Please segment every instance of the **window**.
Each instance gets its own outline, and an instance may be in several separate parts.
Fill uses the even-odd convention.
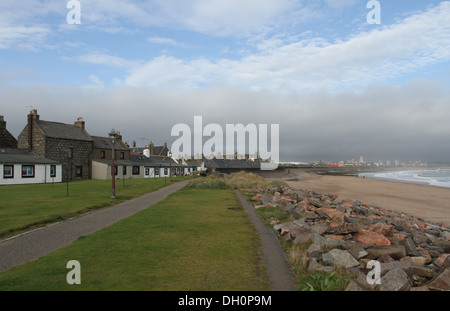
[[[160,168],[155,168],[155,176],[159,176],[160,170]]]
[[[121,152],[120,155],[120,159],[122,159],[123,161],[124,157],[124,152]]]
[[[54,178],[55,176],[56,178],[56,165],[51,165],[50,168],[50,177]]]
[[[101,151],[100,154],[101,159],[105,159],[105,151]]]
[[[139,175],[140,173],[140,167],[138,166],[133,166],[132,170],[132,174],[135,175]]]
[[[167,175],[168,173],[168,169],[166,168],[164,168],[164,175]]]
[[[114,173],[116,177],[118,174],[118,167],[116,164],[114,167]]]
[[[25,178],[32,178],[36,175],[34,173],[35,169],[35,166],[33,165],[22,165],[22,177]]]
[[[125,164],[123,167],[123,174],[124,176],[127,175],[127,167]]]
[[[149,176],[150,174],[150,168],[146,167],[145,170],[145,176]]]
[[[75,166],[75,176],[78,177],[82,177],[83,175],[82,171],[83,172],[82,166]]]
[[[3,177],[6,178],[14,178],[14,166],[12,165],[4,165],[3,170]]]

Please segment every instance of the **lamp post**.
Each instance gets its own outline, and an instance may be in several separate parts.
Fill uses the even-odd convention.
[[[71,146],[67,151],[67,159],[66,176],[66,186],[67,196],[69,196],[69,175],[71,178],[72,174],[72,171],[70,159],[74,158],[73,157],[73,149]]]
[[[112,143],[112,165],[111,169],[112,183],[112,194],[111,198],[116,199],[115,192],[115,142],[117,137],[117,133],[116,133],[113,128],[109,134],[109,137],[111,137]]]

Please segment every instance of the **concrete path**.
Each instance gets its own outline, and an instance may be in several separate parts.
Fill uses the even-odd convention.
[[[156,191],[148,193],[128,201],[75,218],[43,227],[6,240],[0,241],[0,272],[8,270],[12,267],[36,260],[40,257],[65,246],[76,240],[81,236],[85,236],[111,225],[165,199],[170,194],[180,189],[188,183],[188,181],[181,181],[165,187]]]
[[[255,209],[238,190],[234,190],[238,198],[256,229],[260,237],[265,261],[268,271],[270,283],[270,290],[275,291],[295,291],[294,277],[295,277],[294,273],[287,262],[286,255],[279,242],[275,233],[266,226],[260,216],[256,213]]]

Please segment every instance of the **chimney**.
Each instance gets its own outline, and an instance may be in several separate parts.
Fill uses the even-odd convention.
[[[151,155],[155,155],[154,152],[154,144],[152,140],[150,143],[150,153]]]
[[[40,116],[37,114],[37,109],[32,109],[34,110],[30,111],[30,116],[31,114],[33,118],[37,121],[39,121]]]
[[[32,109],[27,117],[28,121],[28,146],[29,150],[32,150],[33,148],[33,133],[34,123],[35,125],[36,121],[39,121],[39,116],[36,109]]]
[[[75,125],[80,128],[83,129],[85,129],[85,120],[84,122],[82,117],[78,117],[77,119],[78,120],[74,122],[74,126]]]
[[[4,121],[4,116],[0,115],[0,128],[5,128],[6,130],[6,121]]]
[[[117,140],[122,141],[122,136],[120,132],[121,131],[117,131]]]

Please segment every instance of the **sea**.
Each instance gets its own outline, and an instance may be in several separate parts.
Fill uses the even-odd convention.
[[[387,171],[377,172],[371,172],[359,173],[358,177],[377,179],[391,181],[396,181],[400,182],[420,184],[450,188],[450,168],[437,168],[435,169],[428,169],[406,170]]]

